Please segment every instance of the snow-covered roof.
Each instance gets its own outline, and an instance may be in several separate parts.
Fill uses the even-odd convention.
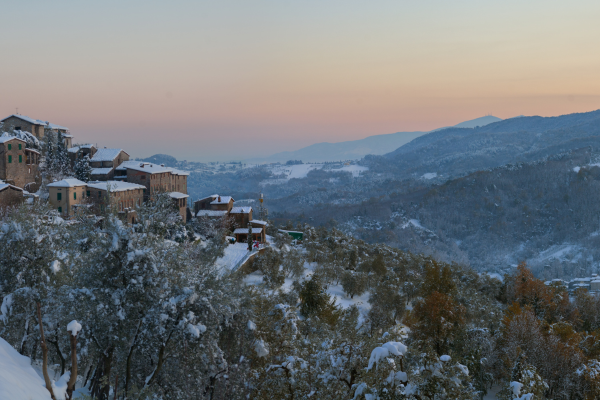
[[[227,215],[227,211],[223,210],[199,210],[196,216],[199,217],[205,216],[210,217],[221,217]]]
[[[178,192],[170,192],[169,195],[171,198],[178,199],[188,198],[189,196],[189,195]]]
[[[255,223],[263,226],[267,226],[269,224],[265,221],[261,220],[256,220],[254,219],[249,222],[253,224]]]
[[[230,196],[220,196],[220,198],[218,197],[209,204],[228,204],[231,200],[236,201]]]
[[[213,194],[215,195],[211,195],[201,199],[196,200],[199,201],[210,199],[214,199],[213,200],[219,197],[219,195],[217,194]]]
[[[106,175],[110,173],[113,169],[114,168],[94,168],[91,170],[91,174],[94,175]]]
[[[21,139],[14,136],[3,136],[1,137],[0,138],[0,143],[4,143],[11,140],[18,140],[24,143],[26,143],[26,141]]]
[[[252,207],[248,206],[243,206],[241,207],[232,207],[230,213],[234,213],[247,214],[251,212],[252,211]]]
[[[249,230],[248,228],[236,228],[233,233],[236,234],[246,234],[250,231]],[[263,229],[262,227],[253,227],[252,229],[252,233],[254,234],[261,233]]]
[[[43,125],[49,127],[50,129],[65,130],[69,130],[68,128],[55,124],[50,123],[47,121],[36,119],[23,115],[17,114],[13,114],[1,120],[0,121],[1,122],[12,117],[15,117],[35,125]]]
[[[70,130],[66,127],[64,127],[56,124],[48,123],[47,122],[47,126],[51,129],[62,130]],[[71,135],[67,135],[63,134],[64,137],[72,137]]]
[[[5,183],[0,181],[0,191],[2,191],[6,189],[11,188],[21,191],[23,191],[23,189],[16,186]]]
[[[62,134],[63,138],[73,138],[73,135],[64,133]]]
[[[101,148],[95,153],[91,160],[92,161],[112,161],[124,150],[120,149],[106,148]]]
[[[47,185],[49,187],[71,187],[82,186],[86,186],[86,183],[74,178],[70,178],[68,179],[64,179],[60,181],[52,183]]]
[[[24,115],[17,114],[13,114],[1,120],[0,121],[1,122],[12,117],[15,117],[35,125],[46,125],[45,121],[38,120]]]
[[[77,153],[79,151],[80,147],[72,147],[67,150],[70,153]]]
[[[145,189],[145,186],[137,184],[126,182],[118,181],[110,180],[112,181],[92,182],[88,183],[88,187],[100,190],[110,190],[110,192],[125,191],[132,190]]]
[[[180,170],[172,168],[171,169],[172,174],[176,175],[189,176],[190,173],[185,171]]]
[[[124,161],[119,167],[119,169],[130,169],[138,171],[146,172],[150,174],[159,173],[171,172],[171,168],[165,167],[159,164],[137,161]]]

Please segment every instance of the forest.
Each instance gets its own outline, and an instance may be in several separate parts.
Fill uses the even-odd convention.
[[[294,245],[289,237],[270,227],[273,244],[242,269],[232,272],[214,267],[226,246],[220,234],[204,237],[201,225],[183,225],[167,198],[160,197],[139,209],[139,222],[129,226],[108,211],[98,219],[82,213],[67,223],[43,205],[23,205],[2,215],[0,258],[0,337],[41,369],[55,398],[134,399],[230,398],[277,399],[480,399],[492,392],[502,399],[594,399],[600,396],[600,347],[600,302],[582,289],[570,297],[560,286],[546,286],[523,263],[500,280],[458,264],[451,264],[381,244],[371,244],[332,229],[298,226],[306,235],[302,243]],[[331,294],[340,287],[342,296]]]

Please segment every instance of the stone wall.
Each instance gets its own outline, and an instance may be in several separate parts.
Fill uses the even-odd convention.
[[[0,179],[10,184],[23,188],[29,184],[33,184],[26,188],[30,191],[35,191],[39,185],[40,181],[40,176],[38,167],[39,159],[39,154],[25,148],[25,142],[15,138],[0,144]]]
[[[0,191],[0,207],[8,207],[17,205],[24,201],[23,192],[22,190],[9,186]]]

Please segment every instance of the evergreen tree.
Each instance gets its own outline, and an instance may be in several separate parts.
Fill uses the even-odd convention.
[[[248,251],[252,251],[253,239],[252,231],[252,227],[251,223],[248,223],[248,236],[247,241],[248,247]]]
[[[84,182],[88,182],[90,180],[91,174],[92,169],[90,165],[90,160],[88,155],[84,155],[86,156],[81,158],[75,163],[74,170],[74,174],[76,178]]]

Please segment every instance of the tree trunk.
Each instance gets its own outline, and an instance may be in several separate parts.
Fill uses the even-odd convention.
[[[128,394],[128,390],[131,379],[131,362],[133,353],[136,345],[137,339],[139,335],[140,329],[142,322],[142,320],[140,320],[131,346],[128,355],[126,363],[126,367],[125,388],[125,394],[124,392],[125,398],[126,398]]]
[[[57,354],[60,360],[61,366],[61,376],[63,375],[65,371],[66,361],[60,350],[59,344],[58,341],[58,337],[57,340],[54,341],[48,340],[49,343],[53,344],[56,349]]]
[[[73,392],[74,391],[78,372],[77,357],[76,347],[77,343],[77,335],[70,334],[70,339],[71,361],[72,364],[70,378],[67,384],[67,395],[69,400],[71,400]]]
[[[41,304],[37,303],[37,309],[38,319],[40,331],[41,340],[41,344],[43,359],[43,363],[42,367],[43,375],[46,387],[49,392],[52,399],[56,400],[52,388],[52,384],[48,374],[47,365],[48,367],[48,350],[45,339],[42,322],[40,305]]]

